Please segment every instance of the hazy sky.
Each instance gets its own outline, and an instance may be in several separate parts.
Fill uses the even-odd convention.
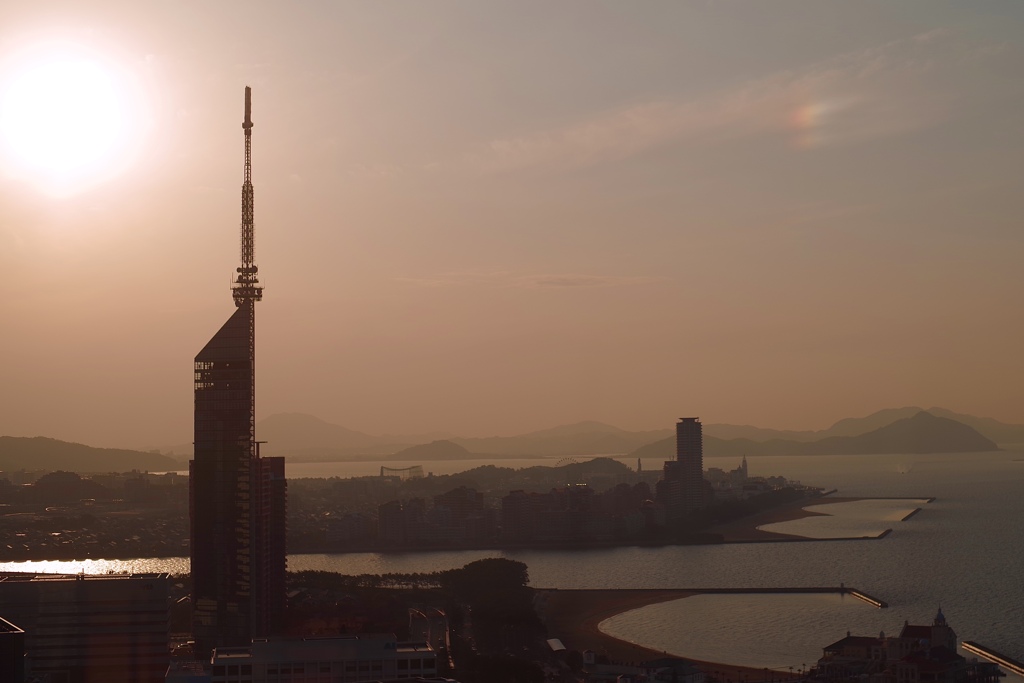
[[[243,86],[253,86],[256,255],[267,294],[257,310],[258,416],[301,411],[372,434],[442,430],[467,436],[515,433],[589,418],[634,429],[669,428],[678,416],[783,428],[821,428],[840,418],[908,404],[932,405],[1024,423],[1024,191],[1024,2],[762,0],[633,2],[134,2],[0,4],[0,100],[54,48],[103,70],[120,100],[117,153],[84,178],[61,188],[0,149],[0,434],[54,437],[107,446],[155,447],[191,440],[193,357],[233,310],[228,284],[238,260]],[[89,94],[59,91],[52,129],[61,149],[103,136],[87,126]]]

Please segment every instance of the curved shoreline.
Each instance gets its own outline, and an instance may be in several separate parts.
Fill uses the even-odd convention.
[[[703,592],[684,589],[613,589],[575,590],[537,589],[537,610],[547,629],[550,637],[560,639],[568,649],[591,650],[597,654],[607,656],[610,661],[622,663],[638,662],[666,656],[677,656],[690,662],[706,673],[722,681],[758,680],[765,675],[765,669],[702,660],[686,655],[675,655],[612,636],[600,630],[600,623],[613,616],[649,605],[692,596]],[[770,675],[776,680],[790,678],[790,674],[774,671]]]

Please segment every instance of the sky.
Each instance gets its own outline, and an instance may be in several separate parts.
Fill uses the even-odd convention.
[[[234,309],[228,285],[238,261],[243,87],[252,85],[256,258],[266,292],[257,309],[257,417],[298,411],[374,435],[442,431],[465,436],[504,435],[594,419],[629,429],[670,428],[677,417],[790,429],[822,429],[841,418],[904,405],[936,406],[1024,423],[1022,281],[1024,254],[1024,2],[761,0],[425,2],[94,2],[0,4],[0,396],[0,435],[52,437],[100,446],[158,447],[192,440],[192,359]],[[54,56],[85,69],[66,86],[50,87],[41,66]],[[11,114],[34,85],[54,103],[23,121]],[[93,154],[78,168],[58,167],[64,153]]]

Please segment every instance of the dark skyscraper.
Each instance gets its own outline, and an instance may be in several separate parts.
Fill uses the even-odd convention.
[[[253,637],[267,636],[278,622],[284,606],[285,550],[285,483],[283,458],[260,458],[255,433],[255,303],[263,297],[254,262],[253,191],[251,180],[251,123],[250,89],[246,86],[244,130],[245,148],[242,199],[241,260],[232,289],[237,310],[195,358],[194,458],[190,463],[190,520],[193,627],[197,655],[206,656],[215,647],[248,644]]]
[[[680,485],[681,502],[685,509],[691,510],[703,507],[703,464],[702,441],[702,426],[697,417],[681,418],[676,427],[676,450],[677,474]]]

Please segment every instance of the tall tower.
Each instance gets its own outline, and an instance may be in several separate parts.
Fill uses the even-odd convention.
[[[684,508],[688,510],[697,509],[703,507],[703,465],[702,442],[702,426],[698,417],[681,418],[676,425],[676,459],[680,484],[681,501]]]
[[[244,172],[242,189],[241,262],[231,288],[236,310],[194,359],[194,458],[190,463],[190,521],[193,628],[197,655],[206,656],[215,647],[248,644],[253,636],[266,636],[278,622],[284,603],[285,547],[284,537],[285,487],[283,458],[260,458],[255,433],[255,303],[263,298],[254,261],[254,208],[251,175],[251,90],[245,87],[244,148]]]

